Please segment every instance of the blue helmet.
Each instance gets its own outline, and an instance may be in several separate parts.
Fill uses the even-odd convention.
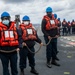
[[[57,19],[60,21],[60,18]]]
[[[1,18],[4,17],[10,17],[10,14],[8,12],[4,12],[1,14]]]
[[[23,21],[30,21],[30,19],[27,15],[23,17],[22,20]]]
[[[54,14],[54,17],[57,18],[57,14]]]
[[[46,12],[52,12],[53,11],[51,7],[47,7],[46,10]]]
[[[65,20],[65,19],[66,18],[62,19]]]
[[[74,19],[71,20],[74,21]]]

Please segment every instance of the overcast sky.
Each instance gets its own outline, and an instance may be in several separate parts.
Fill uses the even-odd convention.
[[[0,0],[0,16],[1,14],[1,13],[5,11],[9,12],[11,16],[11,20],[14,20],[16,14],[19,14],[21,18],[21,20],[24,15],[28,15],[30,18],[32,23],[39,23],[40,24],[43,17],[46,13],[47,12],[45,12],[47,7],[49,6],[52,7],[53,11],[54,14],[55,12],[58,16],[58,19],[60,17],[62,21],[64,18],[68,21],[68,20],[71,21],[73,19],[75,19],[75,0]]]

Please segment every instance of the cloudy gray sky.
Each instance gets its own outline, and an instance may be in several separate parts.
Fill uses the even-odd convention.
[[[43,17],[46,13],[45,12],[45,11],[48,6],[52,7],[53,11],[54,14],[55,12],[58,16],[59,17],[60,17],[62,21],[64,17],[68,22],[68,20],[71,21],[73,19],[75,19],[75,15],[74,17],[75,13],[75,6],[74,8],[75,4],[75,1],[74,3],[75,0],[4,0],[0,0],[0,14],[5,11],[9,12],[11,16],[11,19],[14,20],[16,14],[19,14],[21,16],[21,20],[24,15],[28,15],[30,18],[32,23],[39,23],[40,24]]]

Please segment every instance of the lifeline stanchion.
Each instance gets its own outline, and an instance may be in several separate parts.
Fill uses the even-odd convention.
[[[0,52],[9,53],[15,52],[17,50],[15,49],[11,51],[0,50]]]
[[[29,47],[26,45],[27,49],[32,53],[34,54],[39,52],[41,48],[41,45],[39,48],[36,52],[31,51]]]

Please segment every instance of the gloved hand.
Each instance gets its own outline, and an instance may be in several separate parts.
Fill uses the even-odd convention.
[[[53,38],[58,38],[60,36],[58,35],[57,35]]]
[[[40,42],[40,46],[43,46],[45,44],[41,43]]]
[[[23,47],[27,45],[26,44],[24,41],[22,44]]]
[[[17,53],[20,49],[18,48],[16,49]]]
[[[49,36],[48,35],[48,39],[51,39],[53,37]]]

